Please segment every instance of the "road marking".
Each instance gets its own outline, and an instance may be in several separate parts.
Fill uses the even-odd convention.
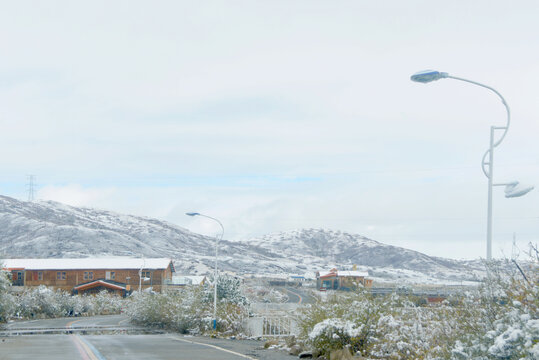
[[[10,327],[14,325],[28,324],[29,323],[37,322],[39,320],[30,320],[28,321],[22,321],[20,322],[14,321],[6,325],[8,326],[5,327]]]
[[[78,335],[71,335],[71,338],[74,342],[83,360],[106,360],[106,358],[102,356],[100,352],[90,343]]]
[[[67,328],[71,328],[72,326],[75,322],[79,322],[83,320],[81,319],[77,320],[75,320],[67,323],[65,326]]]
[[[245,358],[245,359],[256,360],[255,358],[239,353],[218,346],[205,343],[196,342],[191,340],[188,340],[173,336],[169,336],[169,338],[173,339],[173,340],[196,344],[212,348],[235,355]]]
[[[301,304],[303,299],[302,300],[302,296],[301,295],[290,290],[286,288],[285,289],[285,290],[297,296],[298,296],[299,300],[298,304]]]
[[[82,345],[82,344],[77,337],[78,336],[72,335],[71,334],[71,338],[83,360],[91,360],[87,353],[85,351]]]
[[[130,320],[130,318],[126,318],[128,319],[120,320],[122,321],[118,322],[118,325],[122,325],[122,323],[124,323]]]
[[[82,342],[86,349],[86,350],[90,352],[88,353],[94,355],[97,360],[106,360],[106,359],[91,343],[87,340],[77,335]]]
[[[106,358],[102,356],[98,350],[90,343],[78,335],[71,335],[71,339],[72,339],[83,360],[106,360]],[[72,328],[72,325],[77,322],[83,321],[83,318],[78,320],[70,321],[64,326],[67,328]]]

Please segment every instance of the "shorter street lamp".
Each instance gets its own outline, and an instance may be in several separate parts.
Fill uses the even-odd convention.
[[[203,217],[208,218],[218,223],[222,229],[220,237],[215,237],[216,241],[215,242],[215,258],[214,281],[214,311],[213,328],[215,331],[217,324],[217,287],[218,271],[217,267],[218,251],[218,246],[219,240],[222,240],[224,233],[224,227],[221,222],[217,219],[200,213],[194,212],[189,212],[185,214],[192,217],[199,216]]]
[[[143,270],[145,267],[145,260],[143,257],[143,263],[139,271],[139,294],[142,290],[142,283],[147,281],[151,280],[150,278],[146,277],[147,276],[142,277]]]
[[[493,184],[493,177],[494,148],[500,144],[504,138],[508,130],[510,123],[510,110],[508,105],[503,97],[498,91],[491,87],[474,81],[449,75],[447,72],[443,72],[432,70],[426,70],[415,73],[411,77],[412,81],[423,83],[427,83],[445,78],[449,78],[466,82],[488,89],[495,93],[501,100],[506,109],[507,117],[506,125],[502,127],[491,126],[490,135],[490,144],[489,148],[485,153],[482,159],[482,168],[483,172],[488,179],[488,200],[487,223],[487,261],[492,259],[491,249],[492,239],[492,190],[493,186],[505,186],[505,197],[510,198],[523,196],[535,188],[534,187],[522,185],[517,181],[506,183]],[[494,142],[494,136],[495,130],[504,130],[500,138]],[[488,164],[488,170],[486,167]]]

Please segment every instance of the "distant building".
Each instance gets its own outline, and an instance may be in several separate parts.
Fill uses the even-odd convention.
[[[157,292],[161,291],[166,282],[172,278],[174,267],[171,259],[163,258],[151,258],[141,259],[118,257],[114,258],[48,259],[3,259],[3,268],[11,273],[13,285],[21,287],[35,287],[42,285],[71,292],[75,294],[90,293],[96,293],[103,290],[119,294],[123,296],[132,291],[146,288],[150,287]]]
[[[328,272],[316,272],[317,288],[320,290],[351,290],[360,286],[369,288],[372,287],[372,279],[368,279],[368,273],[359,271],[339,271],[336,269],[332,269]]]

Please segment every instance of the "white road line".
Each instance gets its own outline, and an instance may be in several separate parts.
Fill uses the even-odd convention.
[[[28,321],[20,321],[22,322],[15,321],[6,325],[6,327],[10,327],[14,325],[26,324],[36,322],[39,320],[30,320]]]
[[[188,340],[173,336],[169,336],[169,338],[173,339],[173,340],[196,344],[209,347],[212,348],[229,353],[245,358],[245,359],[256,360],[255,358],[239,353],[226,349],[222,348],[218,346],[205,343],[196,342],[191,340]]]

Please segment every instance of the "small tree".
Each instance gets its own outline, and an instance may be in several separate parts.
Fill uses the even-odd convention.
[[[13,296],[9,292],[9,288],[11,285],[8,272],[1,269],[1,262],[0,264],[0,323],[6,322],[8,318],[12,315],[15,310],[15,302]]]
[[[224,274],[220,274],[217,279],[217,298],[218,302],[223,301],[227,303],[231,303],[239,305],[247,305],[249,302],[247,298],[243,295],[243,291],[242,280],[236,277],[231,276]],[[213,287],[214,279],[213,275],[209,277],[209,282],[204,284],[204,291],[207,297],[209,302],[213,302],[214,292]]]

